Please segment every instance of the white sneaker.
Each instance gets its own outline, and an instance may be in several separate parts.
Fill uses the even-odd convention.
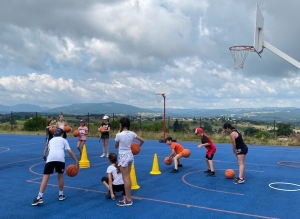
[[[107,154],[106,156],[108,159],[109,155],[109,154]]]
[[[105,153],[104,153],[99,157],[103,157],[101,158],[105,157]]]

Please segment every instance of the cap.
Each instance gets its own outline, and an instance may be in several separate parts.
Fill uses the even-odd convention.
[[[103,118],[103,120],[108,120],[109,118],[106,114]]]
[[[81,119],[83,120],[80,120],[80,123],[85,123],[85,120]]]
[[[53,134],[55,136],[61,136],[63,134],[63,130],[60,128],[56,128]]]
[[[195,134],[202,133],[203,133],[203,129],[201,128],[196,128],[195,133]]]

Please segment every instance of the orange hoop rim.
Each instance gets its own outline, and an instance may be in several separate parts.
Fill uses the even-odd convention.
[[[255,52],[254,46],[251,46],[241,45],[239,46],[233,46],[229,47],[229,50],[234,51],[243,51],[243,50],[251,52]]]

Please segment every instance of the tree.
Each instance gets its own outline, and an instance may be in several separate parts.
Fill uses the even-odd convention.
[[[278,136],[281,135],[289,136],[290,135],[293,133],[293,130],[290,124],[288,124],[278,123],[277,126],[278,130],[277,128],[277,134]]]
[[[27,120],[24,124],[24,130],[27,131],[35,131],[36,129],[38,130],[42,130],[46,128],[46,118],[44,118],[40,116],[36,117],[32,117],[34,118]]]
[[[207,122],[206,123],[205,121],[204,126],[203,128],[205,132],[209,133],[213,133],[213,130],[212,125]]]
[[[174,132],[178,132],[180,130],[180,126],[178,120],[176,119],[173,125],[173,130]]]
[[[249,127],[245,129],[244,134],[247,136],[253,136],[258,132],[260,131],[256,128],[254,127]]]

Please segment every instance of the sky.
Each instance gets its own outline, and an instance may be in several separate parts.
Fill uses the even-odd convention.
[[[260,58],[255,52],[250,52],[241,71],[234,69],[233,61],[228,47],[238,45],[253,45],[254,35],[256,2],[258,3],[264,17],[264,40],[300,62],[300,26],[299,2],[295,0],[259,0],[255,1],[225,0],[88,0],[84,1],[62,0],[10,0],[0,2],[0,104],[8,106],[19,104],[32,104],[50,108],[78,103],[95,103],[116,102],[144,108],[162,108],[164,103],[158,103],[155,94],[160,86],[170,87],[170,93],[166,98],[166,106],[172,108],[199,108],[212,109],[235,108],[286,107],[300,107],[300,70],[280,57],[265,48]]]

